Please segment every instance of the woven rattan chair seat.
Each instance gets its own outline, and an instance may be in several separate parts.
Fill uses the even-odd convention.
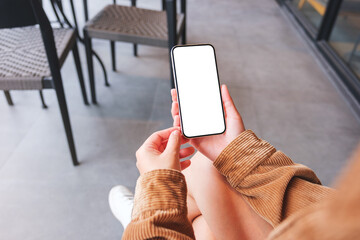
[[[117,5],[108,5],[91,20],[87,23],[85,27],[90,37],[117,41],[122,41],[148,45],[164,47],[168,47],[168,30],[166,12],[125,6]],[[180,36],[180,33],[184,25],[184,14],[177,14],[177,35]]]
[[[42,80],[51,75],[40,30],[38,27],[24,27],[22,28],[0,29],[0,90],[16,90],[39,89],[43,88]],[[73,29],[53,29],[55,41],[60,63],[62,65],[75,39],[75,35]]]

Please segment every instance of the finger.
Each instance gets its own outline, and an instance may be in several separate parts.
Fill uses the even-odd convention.
[[[175,88],[173,89],[171,89],[171,94],[172,100],[173,102],[177,102],[177,92]]]
[[[192,147],[188,147],[186,148],[180,149],[179,156],[180,159],[185,158],[191,155],[195,152],[195,149]]]
[[[166,148],[168,141],[169,140],[164,140],[161,145],[157,147],[159,152],[163,153]],[[182,136],[181,135],[180,144],[181,145],[185,144],[189,142],[189,139],[186,138]]]
[[[181,136],[180,131],[176,129],[171,133],[167,143],[167,145],[164,151],[165,154],[169,154],[169,155],[178,157],[179,155],[180,148],[181,144]]]
[[[237,117],[241,116],[240,115],[237,110],[235,106],[232,98],[231,97],[227,87],[224,83],[221,88],[222,98],[223,99],[224,109],[226,113],[226,116]]]
[[[168,139],[170,135],[174,130],[178,130],[178,128],[173,127],[171,128],[166,129],[159,131],[158,131],[152,134],[144,143],[144,145],[152,146],[156,145],[154,146],[160,147],[162,143]]]
[[[185,169],[191,165],[191,161],[190,160],[186,160],[181,162],[180,163],[181,171]]]
[[[173,118],[177,115],[179,115],[179,106],[177,102],[172,102],[171,113]]]
[[[158,151],[162,153],[165,149],[166,145],[162,144],[158,147]]]
[[[189,139],[184,137],[185,136],[181,136],[181,145],[185,144],[185,143],[189,142]]]
[[[182,145],[190,141],[191,140],[185,137],[181,134],[181,145]],[[178,126],[173,126],[174,131],[176,129],[180,131],[181,131],[180,122],[180,117],[179,119]],[[162,142],[162,145],[164,146],[164,150],[167,144],[168,140],[168,139],[164,139]]]
[[[180,127],[180,116],[178,115],[177,114],[174,118],[173,127]]]
[[[191,140],[183,136],[181,136],[181,145],[185,144]],[[162,146],[164,146],[163,150],[164,149],[165,149],[168,142],[168,139],[164,140],[163,139]],[[180,132],[180,129],[179,130]]]

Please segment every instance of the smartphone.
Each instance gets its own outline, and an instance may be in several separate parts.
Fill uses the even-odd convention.
[[[177,97],[179,105],[179,111],[182,133],[186,138],[191,138],[221,134],[225,132],[226,128],[225,121],[225,117],[222,100],[215,51],[214,47],[209,44],[200,44],[196,45],[178,45],[173,47],[171,51],[171,58],[175,85],[177,92]]]

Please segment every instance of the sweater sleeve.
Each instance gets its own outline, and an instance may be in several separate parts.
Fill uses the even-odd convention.
[[[183,240],[195,239],[191,223],[188,221],[186,200],[187,190],[185,178],[179,171],[167,169],[160,169],[146,173],[139,178],[137,182],[134,204],[132,215],[132,220],[125,230],[122,239],[134,239],[138,240],[145,239],[185,239]]]
[[[226,147],[214,162],[214,166],[218,169],[221,174],[225,176],[230,185],[243,195],[244,198],[252,208],[270,224],[275,227],[286,218],[303,208],[320,201],[328,196],[333,190],[327,187],[321,185],[320,181],[311,169],[301,164],[296,164],[282,152],[277,150],[267,142],[258,138],[250,129],[241,134]]]

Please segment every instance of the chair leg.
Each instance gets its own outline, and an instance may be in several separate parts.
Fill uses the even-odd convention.
[[[6,99],[8,103],[8,105],[13,106],[14,105],[11,97],[10,92],[5,90],[4,92]]]
[[[89,80],[91,92],[91,96],[92,102],[93,104],[97,104],[96,95],[95,85],[94,76],[93,62],[92,55],[92,48],[91,37],[90,39],[86,31],[84,29],[84,40],[86,51],[87,60],[88,68]]]
[[[115,51],[116,51],[115,47],[115,43],[114,41],[110,41],[111,52],[112,66],[112,70],[115,71],[116,71],[116,55]]]
[[[136,58],[138,56],[137,51],[138,53],[137,48],[137,44],[133,44],[133,53]],[[131,0],[131,5],[132,7],[136,7],[136,0]]]
[[[167,16],[168,32],[168,45],[169,51],[170,71],[170,85],[171,89],[175,87],[173,75],[173,72],[170,55],[172,47],[176,45],[177,41],[177,37],[176,28],[177,25],[176,20],[176,12],[177,14],[176,7],[176,2],[172,0],[166,0],[166,8],[167,8],[166,12]]]
[[[182,44],[186,44],[186,22],[184,22],[184,26],[182,34],[182,38],[181,36],[182,40]]]
[[[73,163],[74,167],[75,166],[79,165],[76,152],[75,145],[72,132],[67,105],[61,77],[59,78],[61,79],[53,79],[56,93],[63,122],[71,154]]]
[[[187,1],[185,0],[181,0],[181,4],[180,5],[181,9],[181,13],[185,14],[184,15],[184,21],[183,25],[184,23],[182,34],[182,44],[186,44],[186,19],[187,13],[186,15]]]
[[[138,55],[138,45],[137,44],[133,44],[133,53],[136,58]]]
[[[88,5],[87,0],[83,0],[84,11],[85,21],[86,23],[89,19],[88,8]]]
[[[42,107],[45,109],[49,108],[48,107],[45,102],[42,90],[39,90],[39,93],[42,104]]]
[[[84,103],[85,105],[89,105],[89,103],[87,97],[86,89],[84,79],[81,65],[80,60],[78,48],[77,43],[76,41],[72,50],[75,64],[78,76],[80,85],[83,98]]]

